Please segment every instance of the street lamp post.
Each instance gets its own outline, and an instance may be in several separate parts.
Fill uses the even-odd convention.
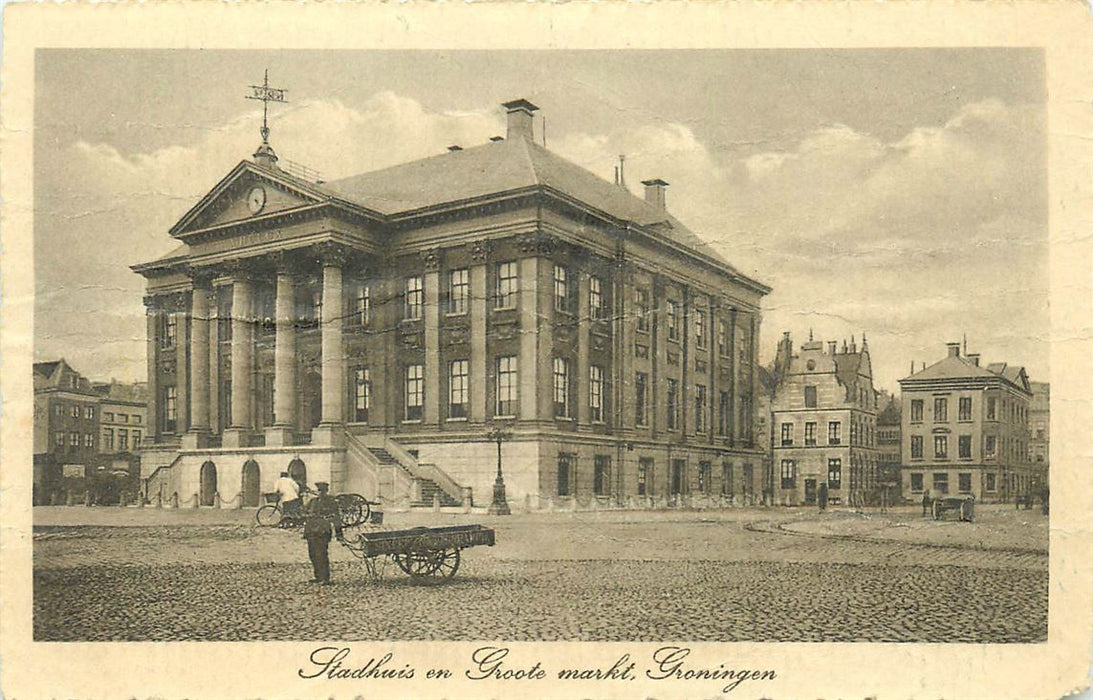
[[[507,501],[502,470],[502,441],[511,439],[512,433],[503,429],[499,426],[494,426],[487,434],[487,438],[497,443],[497,472],[493,490],[493,498],[487,513],[494,515],[510,515],[511,511]]]

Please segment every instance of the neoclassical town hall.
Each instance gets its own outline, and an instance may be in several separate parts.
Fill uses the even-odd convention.
[[[537,502],[598,497],[617,504],[641,497],[758,493],[763,460],[753,432],[760,304],[769,288],[737,271],[666,211],[666,181],[646,179],[644,199],[551,153],[532,139],[536,105],[520,99],[507,103],[507,136],[413,162],[330,182],[313,182],[280,168],[266,131],[253,159],[240,162],[169,231],[180,247],[158,260],[133,266],[147,281],[149,420],[141,469],[149,497],[255,505],[281,471],[379,499],[490,503],[498,447],[486,434],[496,426],[506,431],[502,466],[510,500]],[[757,484],[738,483],[746,465]]]

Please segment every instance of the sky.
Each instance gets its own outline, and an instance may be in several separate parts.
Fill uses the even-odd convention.
[[[868,338],[876,386],[893,392],[909,370],[944,358],[946,342],[963,340],[986,361],[1024,365],[1034,380],[1048,380],[1048,268],[1044,54],[1036,49],[887,49],[883,50],[475,51],[328,51],[38,50],[36,69],[35,194],[36,360],[64,358],[92,379],[144,380],[145,367],[143,279],[128,268],[175,248],[167,229],[260,142],[261,104],[243,98],[268,67],[271,85],[287,89],[288,104],[271,106],[271,142],[280,157],[319,171],[327,181],[443,152],[449,144],[475,145],[505,131],[501,102],[523,97],[540,106],[536,135],[558,154],[610,180],[619,154],[626,154],[627,185],[639,197],[642,179],[668,180],[668,209],[740,270],[774,288],[764,300],[760,360],[772,359],[778,338],[788,330],[796,342]]]

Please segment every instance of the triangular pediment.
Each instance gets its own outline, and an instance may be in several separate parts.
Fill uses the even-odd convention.
[[[222,225],[244,221],[325,201],[328,197],[316,187],[280,171],[258,166],[248,161],[243,161],[215,186],[171,228],[170,234],[175,237],[181,237],[189,233]]]

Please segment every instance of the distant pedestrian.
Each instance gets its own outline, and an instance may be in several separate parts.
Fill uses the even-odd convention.
[[[274,490],[278,494],[282,512],[283,518],[294,519],[299,517],[301,504],[300,495],[300,489],[296,481],[290,477],[288,471],[283,471],[274,484]]]
[[[820,511],[826,510],[828,499],[828,487],[826,482],[820,483],[818,498],[818,503]]]
[[[929,490],[925,490],[923,493],[922,502],[922,517],[925,517],[929,514],[932,503],[932,501]]]
[[[318,496],[310,502],[305,510],[304,538],[308,544],[308,553],[313,569],[314,576],[311,582],[323,585],[331,585],[331,578],[329,560],[329,544],[333,533],[339,541],[343,541],[343,536],[338,505],[334,498],[328,494],[329,485],[325,482],[316,482]]]

